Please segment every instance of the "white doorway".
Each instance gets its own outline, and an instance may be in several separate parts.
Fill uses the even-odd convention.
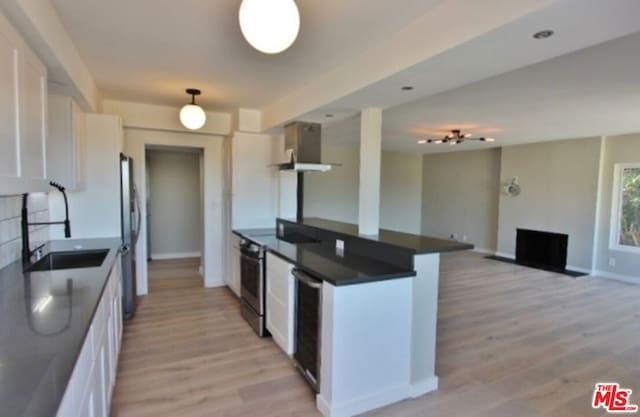
[[[147,247],[147,261],[154,262],[169,260],[190,260],[187,265],[196,265],[197,271],[202,271],[203,233],[202,165],[202,149],[185,147],[149,145],[145,147],[146,177],[146,195]]]

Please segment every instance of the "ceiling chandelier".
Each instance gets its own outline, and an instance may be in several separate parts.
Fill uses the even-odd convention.
[[[206,114],[202,108],[195,104],[195,96],[201,94],[201,91],[197,89],[187,89],[186,93],[192,96],[191,103],[184,106],[182,108],[179,115],[180,120],[184,127],[191,130],[197,130],[203,127],[206,121]]]
[[[472,135],[468,133],[463,134],[460,129],[454,129],[450,133],[439,139],[433,139],[419,140],[418,143],[421,144],[429,143],[432,144],[446,144],[453,145],[460,144],[466,141],[494,142],[496,140],[494,138],[486,137],[472,137]]]
[[[266,54],[277,54],[289,48],[297,38],[300,26],[300,17],[298,8],[294,0],[243,0],[239,10],[239,22],[242,33],[248,43],[256,49]]]

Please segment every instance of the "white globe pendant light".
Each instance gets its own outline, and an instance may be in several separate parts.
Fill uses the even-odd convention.
[[[239,21],[242,33],[248,43],[261,52],[268,54],[277,54],[289,48],[297,38],[300,26],[300,17],[298,8],[294,0],[243,0],[239,10]]]
[[[186,93],[192,96],[192,102],[182,107],[179,116],[180,120],[184,127],[191,130],[197,130],[203,127],[206,121],[206,114],[203,109],[199,106],[195,104],[195,96],[201,94],[201,91],[197,89],[187,89]]]

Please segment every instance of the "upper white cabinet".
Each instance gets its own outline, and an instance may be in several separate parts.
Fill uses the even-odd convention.
[[[0,195],[47,190],[46,149],[47,125],[47,69],[27,45],[4,15],[0,13]]]
[[[59,183],[70,190],[83,190],[85,183],[85,175],[86,169],[84,165],[86,161],[85,124],[84,114],[78,105],[69,97],[50,95],[48,99],[48,115],[47,160],[47,167],[48,179]]]

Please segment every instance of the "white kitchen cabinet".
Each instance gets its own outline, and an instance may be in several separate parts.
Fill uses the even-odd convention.
[[[85,132],[84,113],[76,103],[70,97],[52,95],[48,96],[48,116],[47,156],[46,160],[48,179],[59,183],[70,190],[82,190],[84,186],[85,164],[86,160],[85,149]]]
[[[77,360],[56,417],[109,417],[111,397],[116,374],[118,356],[120,348],[122,329],[121,298],[122,294],[121,285],[121,263],[119,255],[115,261],[114,265],[82,348]]]
[[[266,326],[278,346],[289,355],[294,354],[294,334],[295,282],[292,273],[293,265],[270,253],[266,254],[266,312],[267,322]]]
[[[47,73],[46,68],[21,37],[6,17],[0,11],[0,195],[14,194],[26,192],[45,191],[49,188],[46,179],[47,99]]]
[[[227,277],[227,284],[239,298],[241,294],[241,268],[240,247],[239,247],[241,238],[238,236],[232,233],[229,240],[229,249],[228,247],[230,262],[231,263]]]

